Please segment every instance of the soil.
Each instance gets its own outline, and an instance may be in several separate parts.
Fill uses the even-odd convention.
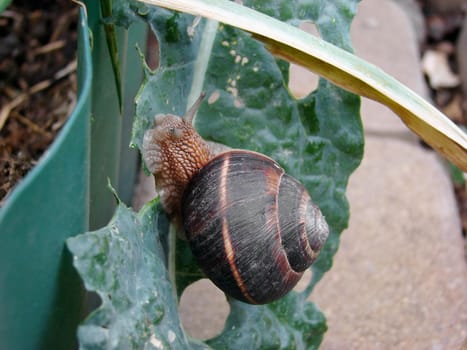
[[[60,130],[76,103],[76,73],[78,5],[69,0],[43,1],[15,1],[7,9],[0,14],[0,207],[12,189],[28,172],[36,163]]]

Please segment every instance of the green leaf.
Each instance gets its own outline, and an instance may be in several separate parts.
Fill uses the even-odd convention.
[[[330,44],[291,26],[267,16],[262,16],[251,10],[234,2],[223,0],[140,0],[142,1],[172,9],[203,16],[243,29],[265,44],[270,52],[277,56],[306,67],[347,90],[372,99],[385,105],[394,111],[406,125],[426,142],[462,170],[467,171],[467,135],[449,119],[424,99],[402,84],[373,65]],[[336,0],[329,3],[336,7],[346,4],[344,0]],[[339,18],[322,16],[328,22]],[[346,35],[337,30],[337,35]],[[298,2],[298,7],[302,7],[302,2]]]
[[[136,115],[134,123],[132,144],[141,148],[143,135],[146,129],[152,127],[154,115],[158,113],[170,113],[178,115],[183,115],[188,104],[187,100],[193,78],[195,61],[197,56],[205,21],[203,21],[196,26],[196,30],[192,36],[188,30],[195,22],[194,17],[189,15],[181,14],[159,8],[153,8],[144,16],[151,28],[157,36],[159,43],[160,61],[158,70],[154,73],[146,65],[144,81],[136,100]]]
[[[74,265],[80,274],[87,290],[96,292],[102,301],[98,310],[93,311],[78,329],[78,337],[81,349],[182,349],[190,347],[190,343],[182,330],[177,311],[175,295],[166,268],[158,229],[160,210],[157,201],[152,201],[137,214],[122,204],[119,204],[112,220],[107,226],[97,231],[85,233],[67,240],[67,245],[74,257]],[[207,348],[209,347],[195,342],[193,348]]]
[[[227,26],[159,8],[142,9],[117,1],[112,14],[123,23],[129,23],[138,16],[146,19],[158,38],[160,47],[160,66],[154,73],[145,65],[145,80],[136,99],[136,114],[132,143],[140,147],[145,130],[151,126],[155,113],[170,113],[182,115],[201,90],[207,91],[209,98],[200,110],[196,126],[206,138],[232,146],[254,150],[270,155],[284,166],[287,171],[302,181],[326,216],[331,229],[330,239],[314,268],[313,280],[304,293],[292,293],[281,300],[266,306],[254,306],[231,300],[231,312],[225,330],[209,343],[218,348],[235,348],[249,344],[250,348],[306,349],[318,347],[326,328],[324,316],[314,305],[306,300],[313,286],[330,266],[337,247],[339,234],[348,223],[348,205],[344,194],[348,177],[360,161],[363,149],[363,135],[358,113],[359,98],[323,81],[314,93],[302,100],[295,99],[288,90],[288,63],[273,58],[262,44],[241,31]],[[176,311],[175,295],[165,264],[168,260],[161,242],[167,241],[159,234],[156,223],[160,217],[153,203],[137,214],[120,205],[111,223],[101,230],[70,239],[68,244],[75,257],[75,264],[89,290],[97,291],[102,300],[102,306],[92,314],[79,329],[81,348],[131,347],[136,348],[178,341],[173,348],[204,347],[203,343],[189,343],[181,328]],[[354,11],[356,1],[349,1],[346,6],[324,1],[299,2],[299,6],[292,6],[288,0],[265,1],[250,1],[246,4],[267,11],[291,23],[299,24],[301,20],[314,20],[323,35],[349,49],[348,34],[333,36],[335,31],[347,33]],[[178,243],[176,247],[178,265],[175,273],[178,295],[189,284],[202,276],[186,245]]]
[[[195,261],[190,249],[188,242],[177,238],[176,245],[176,269],[175,273],[176,280],[177,294],[180,298],[184,290],[184,289],[194,282],[206,276],[205,275]]]
[[[295,300],[297,309],[307,310],[309,319],[318,319],[323,316],[312,304],[305,301],[315,284],[332,265],[332,258],[338,247],[339,235],[347,225],[349,212],[345,192],[349,175],[359,164],[363,151],[363,135],[359,112],[359,98],[334,86],[323,80],[316,91],[302,100],[295,99],[288,90],[288,62],[275,60],[262,44],[240,30],[211,21],[199,21],[191,16],[154,7],[145,15],[160,44],[160,66],[154,73],[146,66],[145,80],[136,99],[136,115],[132,142],[140,148],[145,130],[152,126],[154,114],[161,113],[183,114],[202,89],[208,93],[208,101],[202,105],[196,119],[196,127],[205,138],[237,148],[244,148],[267,154],[279,162],[288,172],[302,181],[327,218],[331,231],[328,241],[313,269],[313,279],[301,298],[294,299],[293,293],[286,300]],[[309,1],[293,7],[288,0],[267,1],[249,1],[244,4],[266,10],[297,25],[302,20],[314,20],[323,36],[350,50],[348,32],[357,1],[339,2]],[[251,327],[262,320],[269,325],[280,325],[280,315],[271,311],[271,306],[256,306],[234,303],[230,317],[237,330],[241,322],[247,322],[242,327]],[[177,291],[179,295],[187,285],[202,277],[186,244],[177,241],[176,269]],[[313,340],[304,340],[304,349],[319,343],[325,327],[323,322],[309,323],[303,321],[304,327],[289,326],[281,329],[283,339],[295,339],[295,331],[301,333],[306,327],[306,334],[316,334]],[[212,344],[229,344],[233,333],[228,328]],[[263,337],[259,344],[267,348],[270,337]],[[290,341],[282,341],[278,342],[287,348]],[[280,330],[273,327],[270,332],[275,334]]]
[[[160,67],[155,73],[146,68],[146,79],[136,100],[137,107],[133,142],[140,147],[144,131],[152,125],[152,117],[157,113],[170,113],[183,115],[189,103],[201,90],[207,91],[209,102],[202,105],[196,119],[196,127],[205,138],[237,148],[249,149],[269,155],[278,162],[291,174],[303,182],[326,217],[331,229],[330,237],[318,260],[313,266],[314,278],[306,293],[310,293],[313,286],[332,265],[332,257],[337,250],[339,235],[348,223],[348,204],[344,193],[350,173],[359,165],[363,152],[363,135],[359,112],[359,98],[322,80],[314,93],[302,100],[295,99],[288,90],[288,63],[276,61],[262,44],[240,30],[211,21],[198,23],[191,37],[190,30],[197,21],[190,16],[156,8],[147,17],[160,42]],[[295,7],[288,8],[289,0],[264,2],[248,1],[245,5],[256,6],[267,4],[267,10],[296,23],[306,19],[314,21],[322,35],[349,49],[348,32],[357,1],[338,2],[310,1]],[[183,287],[200,276],[188,267],[194,263],[184,254],[184,269],[177,268],[177,277],[183,276],[183,281],[179,280]]]
[[[292,292],[280,300],[264,306],[253,306],[234,300],[230,300],[231,313],[226,322],[225,328],[222,334],[206,342],[215,349],[305,349],[310,350],[318,348],[324,333],[327,329],[324,316],[312,303],[304,303],[300,296]]]
[[[139,20],[140,16],[144,16],[149,12],[149,7],[145,4],[141,2],[134,0],[111,0],[112,9],[111,10],[111,17],[107,18],[106,21],[113,23],[118,26],[128,29],[133,22]]]
[[[188,339],[181,328],[176,308],[176,302],[165,264],[160,226],[165,226],[164,215],[161,211],[156,200],[148,204],[137,214],[122,204],[118,205],[114,217],[107,226],[97,231],[87,233],[68,239],[67,246],[74,256],[74,264],[83,279],[86,289],[97,293],[102,301],[101,306],[90,315],[78,329],[78,337],[81,349],[211,349],[237,349],[241,347],[248,349],[316,349],[321,341],[326,328],[324,316],[312,303],[304,302],[303,296],[293,292],[284,298],[266,306],[253,306],[234,300],[230,300],[231,313],[222,334],[206,343],[200,341]]]

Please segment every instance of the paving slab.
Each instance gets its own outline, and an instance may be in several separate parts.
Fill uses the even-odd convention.
[[[322,349],[460,349],[467,335],[467,302],[466,285],[467,277],[459,222],[455,214],[455,204],[448,194],[451,185],[442,166],[434,154],[408,142],[370,137],[366,141],[367,145],[364,161],[350,181],[348,193],[352,214],[349,227],[343,234],[340,247],[332,268],[318,285],[311,297],[327,316],[329,328]]]
[[[414,136],[406,137],[407,129],[389,109],[363,98],[362,115],[366,131],[365,159],[350,180],[347,194],[351,207],[350,227],[343,233],[339,251],[335,258],[334,266],[317,286],[312,297],[328,318],[328,329],[322,349],[461,349],[467,338],[467,270],[458,215],[449,177],[438,156],[431,151],[422,148]],[[391,1],[371,0],[362,2],[352,28],[354,46],[358,55],[377,65],[419,93],[425,94],[413,30],[404,12]]]
[[[433,152],[420,147],[418,140],[390,110],[372,101],[362,98],[362,113],[366,136],[365,159],[349,181],[348,196],[351,207],[351,217],[349,227],[342,236],[340,249],[335,258],[334,266],[317,286],[311,298],[326,313],[329,329],[322,344],[322,349],[459,349],[467,345],[467,267],[465,259],[459,219],[448,175],[439,157]],[[389,0],[365,0],[360,3],[358,15],[352,26],[352,38],[357,54],[380,67],[422,95],[427,94],[420,68],[415,34],[408,18],[403,10]],[[190,287],[181,300],[180,311],[183,324],[190,335],[200,338],[211,337],[221,330],[229,309],[222,295],[207,280]],[[136,208],[153,197],[153,181],[143,175],[135,200]],[[309,91],[308,79],[303,72],[294,72],[291,76],[294,81],[293,91],[299,95]]]

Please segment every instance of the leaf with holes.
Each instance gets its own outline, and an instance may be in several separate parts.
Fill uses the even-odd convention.
[[[206,349],[207,346],[196,342],[190,343],[181,328],[176,306],[175,296],[164,261],[164,253],[161,245],[158,227],[160,211],[157,201],[153,201],[144,207],[138,214],[123,205],[119,204],[112,220],[107,226],[97,231],[85,233],[67,240],[67,245],[74,257],[74,265],[80,274],[87,290],[96,292],[101,300],[101,305],[79,326],[78,333],[80,349],[179,349],[183,348]]]
[[[145,17],[159,40],[160,48],[160,66],[154,73],[146,66],[145,83],[137,96],[133,143],[141,148],[144,131],[152,125],[152,118],[157,113],[183,114],[202,89],[208,93],[207,101],[201,107],[195,121],[197,129],[207,139],[225,144],[232,147],[254,150],[268,155],[280,163],[289,173],[303,182],[327,219],[331,229],[330,237],[317,262],[313,265],[314,277],[306,293],[310,293],[314,285],[332,265],[332,257],[337,250],[339,234],[346,227],[348,220],[348,204],[344,194],[349,175],[359,164],[363,151],[363,135],[359,112],[359,98],[334,86],[327,81],[321,80],[318,89],[303,99],[296,99],[288,89],[288,63],[274,59],[262,44],[240,30],[221,24],[154,7]],[[267,3],[252,0],[243,3],[294,24],[307,20],[315,23],[322,37],[346,49],[350,50],[349,31],[351,19],[355,13],[357,1],[310,1],[297,4],[282,0],[272,1]],[[180,284],[184,286],[199,278],[198,274],[182,269],[177,269]],[[185,254],[183,267],[191,266]]]
[[[289,63],[273,58],[263,45],[244,32],[222,24],[159,8],[135,7],[132,1],[128,6],[120,0],[112,12],[116,21],[128,24],[136,18],[144,18],[158,38],[160,54],[159,68],[154,71],[145,66],[145,80],[136,99],[136,112],[132,144],[141,148],[144,131],[152,126],[155,113],[182,114],[203,89],[209,95],[198,114],[195,124],[205,138],[235,147],[257,151],[273,157],[291,174],[303,182],[327,219],[331,230],[328,241],[313,269],[313,279],[303,293],[292,293],[280,301],[264,306],[253,306],[231,300],[231,312],[224,331],[207,343],[220,348],[237,348],[241,346],[256,348],[317,348],[326,329],[324,315],[307,299],[314,285],[331,266],[332,257],[337,249],[340,234],[348,222],[348,206],[345,193],[348,177],[360,162],[363,149],[363,133],[358,113],[359,98],[321,80],[318,89],[303,99],[297,99],[288,91]],[[69,245],[88,289],[97,290],[103,301],[102,307],[92,314],[80,329],[80,343],[90,345],[108,344],[113,339],[124,347],[154,346],[154,338],[164,344],[172,340],[181,342],[176,345],[187,349],[187,341],[174,314],[175,306],[161,248],[153,221],[157,214],[147,208],[137,215],[119,206],[114,220],[105,228],[70,241]],[[244,4],[294,24],[309,20],[315,23],[323,38],[349,50],[348,30],[357,4],[356,0],[291,2],[286,0],[262,1],[251,0]],[[202,277],[192,258],[183,245],[177,244],[178,257],[176,271],[177,285],[184,287]],[[155,290],[160,298],[149,299],[150,290]],[[155,314],[144,308],[148,299]],[[156,232],[156,239],[150,238],[150,231]],[[179,295],[184,288],[178,288]]]
[[[231,313],[227,320],[224,333],[206,342],[215,349],[305,349],[310,350],[318,348],[327,329],[324,316],[313,303],[305,302],[302,296],[295,293],[290,293],[285,297],[273,303],[263,306],[253,306],[234,300],[230,300]]]

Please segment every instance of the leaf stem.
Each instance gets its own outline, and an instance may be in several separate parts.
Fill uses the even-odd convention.
[[[176,240],[177,242],[176,235],[176,228],[174,224],[170,224],[169,230],[168,241],[168,258],[167,256],[168,265],[167,269],[168,269],[169,278],[173,287],[174,299],[178,302],[176,283]]]

